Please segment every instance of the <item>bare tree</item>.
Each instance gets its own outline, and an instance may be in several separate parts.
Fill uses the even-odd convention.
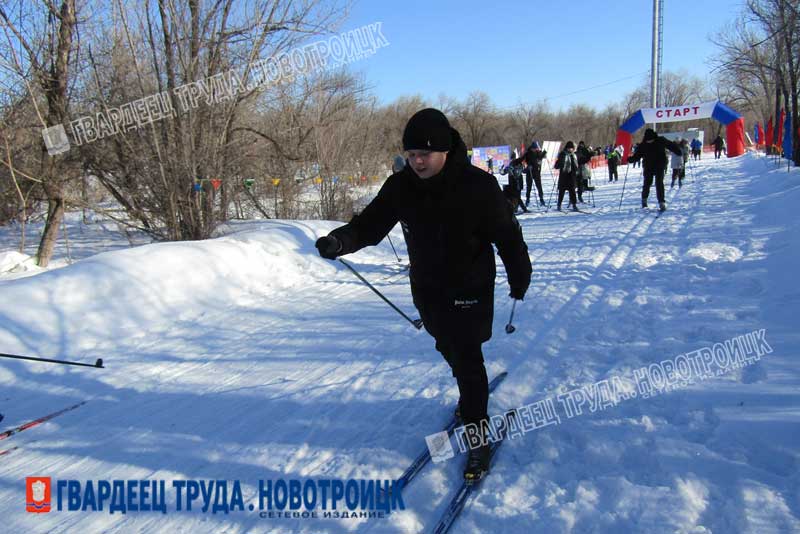
[[[780,111],[784,106],[788,107],[795,129],[798,123],[798,87],[799,67],[797,58],[800,53],[800,0],[748,0],[742,13],[736,23],[718,34],[713,41],[721,51],[719,59],[715,61],[715,67],[719,72],[718,83],[728,85],[733,97],[746,105],[747,110],[764,120],[771,116],[777,123],[780,117]],[[795,164],[800,164],[800,140],[793,134],[794,144],[793,151]],[[782,140],[775,140],[776,145]]]
[[[478,90],[470,94],[464,103],[456,105],[452,111],[452,121],[462,132],[464,136],[464,140],[468,147],[481,146],[485,146],[495,109],[487,93]]]
[[[522,144],[527,146],[541,135],[549,125],[551,121],[551,115],[545,102],[541,101],[534,104],[519,104],[509,117],[509,122],[511,126],[510,133],[516,138],[521,140]]]
[[[211,3],[140,0],[138,4],[115,3],[114,15],[119,22],[100,39],[92,55],[96,108],[107,111],[152,95],[164,95],[172,116],[82,147],[86,164],[144,231],[164,239],[201,239],[210,236],[218,222],[225,221],[240,195],[251,195],[261,189],[244,190],[245,180],[269,178],[256,175],[254,144],[271,156],[272,177],[287,179],[299,164],[302,154],[294,143],[302,143],[298,136],[308,135],[308,129],[291,116],[276,129],[291,129],[290,135],[280,135],[271,128],[260,128],[255,117],[272,114],[286,100],[299,98],[291,79],[276,85],[259,83],[256,60],[281,57],[308,36],[331,30],[344,13],[336,3],[317,1],[261,0],[244,4],[226,0]]]
[[[2,61],[25,86],[37,116],[39,129],[66,123],[69,115],[69,87],[73,79],[75,38],[78,22],[75,0],[63,0],[58,7],[53,3],[14,6],[7,11],[0,5],[0,18],[7,47],[2,48]],[[36,256],[38,265],[46,267],[51,259],[65,210],[65,186],[78,175],[74,162],[64,155],[49,156],[43,137],[38,137],[38,162],[32,161],[38,168],[28,166],[27,173],[37,179],[48,204],[47,218]],[[13,169],[15,164],[9,157],[6,161],[8,169]]]

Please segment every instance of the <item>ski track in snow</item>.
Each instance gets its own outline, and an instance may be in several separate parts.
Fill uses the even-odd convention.
[[[453,378],[428,335],[413,328],[339,264],[316,258],[312,241],[338,224],[306,220],[232,224],[228,236],[198,244],[151,245],[86,258],[68,267],[0,284],[0,351],[90,361],[102,356],[106,370],[67,368],[4,360],[0,369],[1,431],[88,398],[88,404],[0,443],[0,449],[20,447],[0,458],[0,508],[11,532],[423,532],[431,528],[459,483],[462,458],[428,466],[403,494],[407,509],[380,520],[260,520],[252,513],[216,514],[24,513],[25,476],[81,479],[239,479],[243,484],[245,503],[254,502],[258,478],[393,478],[424,448],[424,436],[441,429],[458,397]],[[798,449],[800,430],[797,315],[800,299],[792,269],[800,259],[796,205],[800,197],[796,170],[789,174],[760,157],[693,162],[682,189],[667,187],[668,210],[663,214],[638,209],[642,170],[630,168],[621,211],[617,211],[624,178],[612,185],[596,178],[594,214],[531,213],[519,217],[534,266],[531,288],[515,314],[516,334],[502,332],[511,308],[504,269],[498,259],[494,338],[483,347],[490,378],[505,368],[510,375],[490,400],[490,412],[520,406],[762,328],[774,351],[754,365],[687,388],[646,399],[633,399],[538,430],[503,445],[482,488],[457,521],[455,532],[687,532],[800,532]],[[386,242],[346,258],[413,319],[416,315],[405,275]],[[407,259],[399,226],[390,234],[401,258]]]

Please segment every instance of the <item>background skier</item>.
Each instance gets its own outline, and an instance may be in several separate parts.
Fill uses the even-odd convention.
[[[719,134],[712,143],[714,147],[715,159],[719,159],[723,150],[724,146],[724,141]]]
[[[702,143],[698,138],[694,138],[691,142],[691,146],[693,159],[698,160],[701,158]]]
[[[503,188],[504,194],[512,207],[512,210],[515,214],[519,208],[525,213],[529,212],[525,204],[523,204],[521,197],[521,193],[523,186],[523,162],[522,158],[515,158],[510,161],[508,165],[501,170],[501,174],[508,174],[508,185]]]
[[[565,148],[559,154],[555,166],[559,171],[557,210],[561,210],[562,203],[565,192],[569,192],[569,203],[573,211],[578,211],[577,205],[576,192],[575,190],[579,172],[578,160],[575,154],[575,145],[571,140],[565,144]]]
[[[527,163],[526,176],[526,200],[525,205],[529,207],[531,189],[533,184],[535,184],[539,199],[540,206],[545,206],[543,195],[543,191],[541,179],[541,171],[542,161],[546,156],[546,150],[542,150],[537,142],[533,142],[524,153],[523,157]]]
[[[672,171],[671,188],[675,187],[674,186],[677,179],[680,188],[682,186],[682,177],[683,179],[682,171],[685,165],[683,152],[681,148],[681,152],[677,154],[671,154],[670,163]],[[682,147],[683,139],[678,139],[677,142],[679,147]]]
[[[666,210],[664,187],[664,175],[667,165],[666,149],[681,156],[681,149],[677,144],[657,134],[652,128],[646,128],[642,141],[628,160],[635,162],[643,159],[643,174],[642,207],[646,208],[650,190],[655,178],[656,190],[660,211]]]
[[[403,156],[399,155],[393,159],[392,169],[392,173],[396,173],[401,171],[405,166],[405,159]]]
[[[590,186],[591,172],[591,168],[590,164],[592,156],[594,155],[590,148],[585,145],[584,141],[580,141],[575,153],[578,161],[579,169],[577,181],[577,194],[579,202],[584,203],[582,195],[584,190],[593,190],[594,188]]]
[[[607,154],[607,161],[609,176],[609,183],[618,180],[618,171],[617,169],[622,157],[621,153],[616,147]]]

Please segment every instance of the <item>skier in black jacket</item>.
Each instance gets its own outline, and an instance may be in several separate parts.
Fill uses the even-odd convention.
[[[557,210],[561,211],[562,202],[566,191],[569,193],[569,203],[573,211],[578,211],[575,188],[579,173],[579,166],[577,157],[575,153],[575,144],[570,140],[566,144],[564,149],[559,154],[554,168],[559,169]]]
[[[405,166],[405,158],[399,155],[394,158],[392,166],[392,172],[395,173],[400,172]]]
[[[521,193],[523,186],[523,172],[522,158],[516,158],[511,160],[507,166],[500,170],[500,174],[508,174],[508,185],[503,187],[503,193],[512,208],[513,213],[516,214],[518,209],[522,209],[523,213],[528,213],[529,211],[521,199]]]
[[[418,112],[408,121],[402,138],[408,163],[404,170],[389,177],[376,196],[363,211],[348,224],[338,228],[316,242],[320,255],[329,259],[354,252],[366,246],[378,244],[399,220],[405,236],[410,262],[410,282],[413,300],[427,330],[436,340],[435,346],[450,366],[461,393],[459,404],[462,422],[478,424],[487,417],[488,382],[480,345],[491,337],[494,298],[495,262],[492,244],[496,245],[507,272],[512,298],[522,300],[529,286],[532,268],[520,227],[510,210],[494,177],[469,163],[465,146],[459,134],[440,111],[430,108]],[[465,478],[474,480],[482,477],[488,469],[489,445],[470,450],[464,473]]]
[[[526,200],[525,205],[529,207],[531,190],[534,182],[538,193],[540,206],[545,206],[543,195],[543,191],[541,179],[541,171],[542,161],[547,155],[546,150],[541,150],[538,142],[533,142],[524,153],[523,157],[527,164],[526,175]]]
[[[578,162],[579,168],[576,180],[578,202],[584,203],[582,195],[584,190],[592,191],[595,189],[589,185],[589,180],[591,177],[590,163],[594,153],[586,146],[584,141],[580,141],[575,152]]]
[[[651,186],[655,177],[657,198],[659,203],[659,210],[663,212],[666,208],[664,189],[664,176],[667,166],[666,150],[669,150],[675,154],[682,155],[681,149],[679,145],[657,134],[652,128],[646,128],[643,139],[628,161],[633,162],[643,159],[643,174],[642,207],[646,208]]]
[[[712,143],[714,147],[715,159],[719,159],[720,158],[724,148],[724,141],[719,134]]]

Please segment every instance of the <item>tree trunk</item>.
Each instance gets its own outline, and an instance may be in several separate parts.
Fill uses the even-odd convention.
[[[778,130],[778,123],[780,120],[781,92],[781,83],[775,83],[775,107],[774,111],[773,134],[773,139],[772,146],[769,147],[768,146],[767,154],[772,156],[773,152],[773,146],[778,145],[779,145],[779,141],[774,137]],[[779,80],[782,76],[780,74],[780,69],[778,69],[778,76]]]
[[[791,131],[789,132],[793,151],[792,158],[796,166],[800,166],[800,141],[797,134],[798,128],[798,74],[796,66],[793,45],[799,36],[794,34],[793,28],[798,16],[796,12],[792,14],[793,20],[786,20],[786,7],[782,2],[781,7],[781,18],[784,25],[784,42],[788,59],[788,69],[790,98],[787,98],[787,106],[791,101],[791,108],[787,113],[791,118]],[[793,7],[790,4],[789,9]]]
[[[52,257],[58,235],[58,230],[64,217],[65,207],[63,195],[60,187],[54,184],[45,184],[45,189],[48,199],[48,213],[43,234],[39,246],[36,257],[37,265],[41,267],[47,267]]]

